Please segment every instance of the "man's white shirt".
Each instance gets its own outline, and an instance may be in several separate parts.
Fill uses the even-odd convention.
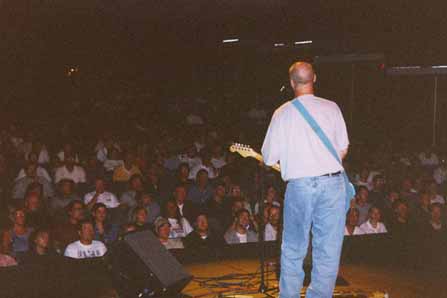
[[[65,179],[69,179],[73,181],[75,183],[85,183],[86,181],[86,176],[85,172],[83,168],[75,165],[72,171],[69,171],[66,166],[63,166],[56,169],[55,176],[55,183],[58,183],[60,180]]]
[[[314,131],[293,104],[293,100],[299,100],[312,116],[319,125],[337,151],[347,150],[349,143],[346,125],[341,112],[337,104],[331,101],[311,95],[304,95],[284,104],[275,111],[268,129],[267,133],[262,149],[262,153],[265,163],[270,166],[280,161],[282,179],[287,180],[305,177],[313,177],[336,172],[343,170],[342,166],[331,154]]]
[[[80,242],[82,241],[77,241],[72,243],[68,245],[64,252],[64,256],[77,259],[81,259],[98,257],[102,257],[107,251],[106,246],[100,241],[93,240],[90,245],[85,245]]]

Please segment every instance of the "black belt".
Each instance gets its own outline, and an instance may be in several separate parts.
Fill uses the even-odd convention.
[[[342,173],[340,172],[342,171],[337,171],[339,172],[330,173],[322,175],[320,176],[324,177],[328,177],[337,176]]]

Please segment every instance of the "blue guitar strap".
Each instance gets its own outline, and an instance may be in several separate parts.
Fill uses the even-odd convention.
[[[316,121],[304,106],[298,99],[291,101],[295,107],[311,127],[317,135],[328,150],[338,162],[342,165],[342,162],[337,152],[329,139]],[[355,190],[347,175],[344,170],[342,173],[344,177],[347,197],[346,200],[347,205],[345,210],[349,209],[351,200],[355,195]]]

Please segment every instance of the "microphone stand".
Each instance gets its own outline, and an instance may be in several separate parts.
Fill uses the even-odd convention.
[[[261,219],[260,221],[258,237],[259,256],[260,268],[260,285],[258,291],[270,297],[274,297],[266,292],[268,291],[265,280],[265,238],[264,209],[264,192],[265,176],[264,169],[262,165],[258,165],[257,170],[258,180],[259,178],[258,198],[259,214]]]
[[[257,173],[259,181],[258,198],[259,212],[261,219],[259,227],[258,242],[259,251],[260,273],[260,281],[259,292],[264,294],[267,296],[272,298],[273,296],[268,293],[268,289],[265,281],[265,235],[264,212],[265,207],[264,202],[264,198],[265,174],[265,170],[263,165],[259,165],[257,168]],[[285,99],[287,95],[286,85],[283,85],[279,91],[281,100]]]

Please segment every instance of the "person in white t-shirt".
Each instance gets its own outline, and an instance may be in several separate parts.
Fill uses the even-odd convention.
[[[356,235],[360,235],[363,233],[362,232],[358,226],[359,218],[359,210],[353,207],[348,211],[345,229],[344,235],[347,236]]]
[[[37,153],[33,152],[31,152],[28,156],[28,163],[32,163],[37,164],[37,176],[40,177],[44,178],[51,183],[53,181],[45,168],[38,165],[38,158]],[[15,181],[19,180],[24,177],[26,177],[25,168],[22,168],[19,172],[18,176],[16,177]]]
[[[387,230],[385,226],[382,222],[380,222],[381,217],[381,213],[379,209],[375,207],[371,207],[369,210],[369,219],[364,223],[360,226],[361,234],[372,234],[387,233]]]
[[[98,176],[95,181],[95,191],[86,194],[84,198],[84,202],[87,206],[89,210],[97,203],[103,203],[108,208],[115,208],[119,206],[119,202],[116,196],[112,193],[106,191],[105,182],[104,178]]]
[[[94,224],[90,221],[81,221],[79,225],[78,231],[80,240],[74,242],[68,245],[65,250],[64,256],[72,258],[79,259],[91,258],[100,257],[104,256],[107,251],[106,246],[101,241],[93,240],[95,232],[94,231]]]
[[[57,183],[63,179],[67,179],[71,180],[76,184],[82,183],[86,183],[86,174],[84,170],[81,166],[75,165],[75,158],[73,155],[69,155],[67,154],[64,161],[64,165],[56,169],[55,176],[55,182]]]
[[[180,215],[179,209],[177,204],[175,200],[170,200],[165,203],[164,209],[162,213],[162,216],[167,219],[171,227],[170,234],[169,238],[182,238],[186,236],[193,231],[193,229],[190,224],[188,220],[184,217]]]
[[[189,179],[195,179],[198,172],[203,169],[203,170],[207,171],[208,175],[208,178],[211,179],[217,178],[219,174],[217,170],[213,165],[211,161],[211,156],[207,150],[202,150],[200,156],[201,154],[201,164],[199,164],[192,168],[189,175]]]
[[[178,155],[177,158],[180,163],[187,163],[189,167],[189,169],[191,169],[202,163],[201,159],[197,154],[197,150],[194,145],[195,144],[191,144],[185,151],[187,152]]]
[[[271,206],[268,211],[268,222],[265,226],[264,240],[267,241],[275,241],[277,240],[278,232],[280,229],[280,208],[276,206]]]

